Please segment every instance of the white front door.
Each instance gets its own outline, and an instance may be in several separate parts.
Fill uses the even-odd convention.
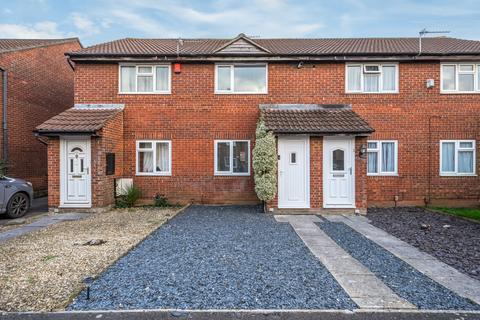
[[[309,208],[309,137],[303,136],[280,137],[278,139],[278,152],[279,156],[278,167],[279,178],[278,203],[278,208]]]
[[[355,183],[354,146],[354,138],[336,137],[324,137],[323,144],[323,178],[324,208],[351,208],[355,207]]]
[[[61,205],[67,207],[91,207],[91,186],[90,163],[90,137],[83,137],[81,138],[74,137],[70,138],[61,138],[61,145]]]

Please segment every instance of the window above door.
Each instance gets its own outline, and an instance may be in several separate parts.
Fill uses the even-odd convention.
[[[366,64],[356,63],[346,64],[345,87],[345,93],[398,93],[399,79],[398,63],[370,63]]]
[[[143,65],[125,64],[120,64],[119,69],[119,94],[171,94],[171,68],[170,64]]]
[[[215,94],[267,94],[268,90],[268,65],[263,63],[264,64],[215,64]]]

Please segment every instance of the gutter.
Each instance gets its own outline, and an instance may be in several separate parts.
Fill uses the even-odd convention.
[[[0,71],[2,71],[3,78],[2,85],[3,83],[2,96],[2,118],[3,140],[3,161],[8,162],[9,155],[8,152],[8,139],[7,116],[7,109],[8,87],[8,71],[4,68],[0,66]]]

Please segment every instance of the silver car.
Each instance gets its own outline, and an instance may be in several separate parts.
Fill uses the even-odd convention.
[[[33,189],[31,183],[22,179],[14,178],[4,177],[0,179],[0,214],[5,213],[8,217],[13,218],[18,218],[24,216],[28,211],[30,207],[31,202],[33,198]]]

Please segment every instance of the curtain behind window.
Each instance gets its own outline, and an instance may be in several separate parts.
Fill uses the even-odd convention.
[[[159,172],[168,172],[169,170],[169,161],[170,163],[169,154],[169,144],[167,143],[157,143],[156,146],[156,171]]]
[[[396,89],[396,67],[394,66],[384,66],[383,68],[382,66],[383,74],[383,90],[388,91],[395,91]]]
[[[380,75],[378,74],[365,74],[364,77],[364,82],[365,80],[364,87],[364,91],[367,92],[378,92],[379,90],[379,83]]]
[[[461,173],[473,173],[473,151],[459,151],[458,154],[458,172]]]
[[[139,167],[139,172],[148,173],[154,172],[153,171],[153,152],[151,151],[140,151],[139,154],[139,162],[140,160]]]
[[[136,67],[132,66],[125,66],[121,67],[121,92],[135,92],[135,83],[136,71]]]
[[[360,66],[350,66],[347,68],[348,76],[348,80],[347,87],[348,91],[361,91],[361,79],[362,67]]]
[[[168,91],[169,81],[169,68],[165,66],[166,67],[156,67],[156,90],[159,91]]]
[[[367,170],[368,168],[368,173],[376,173],[378,172],[377,157],[377,152],[368,152],[368,165]]]
[[[455,170],[455,143],[453,142],[446,142],[442,143],[442,171],[445,172],[454,172]]]
[[[386,142],[382,143],[382,171],[385,172],[394,172],[395,170],[395,144],[392,142]]]

